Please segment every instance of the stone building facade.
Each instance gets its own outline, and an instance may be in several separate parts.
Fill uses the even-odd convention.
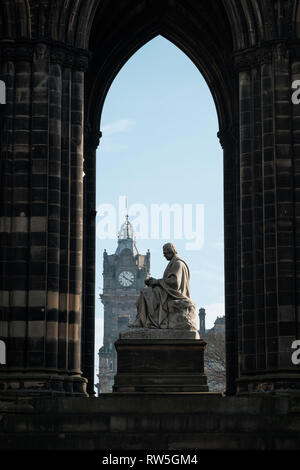
[[[226,362],[225,339],[225,316],[217,317],[212,328],[206,330],[206,321],[205,323],[206,312],[204,308],[199,308],[199,331],[200,337],[206,341],[206,352],[204,356],[204,360],[205,372],[207,377],[209,389],[212,392],[225,392],[226,386]]]
[[[217,316],[216,321],[215,319],[214,326],[210,329],[206,329],[206,313],[205,308],[200,308],[198,313],[199,319],[199,334],[201,338],[204,338],[207,334],[211,332],[219,334],[221,334],[225,337],[225,316]]]
[[[144,281],[150,274],[150,252],[148,251],[146,255],[141,255],[137,249],[133,228],[126,216],[126,221],[122,226],[119,232],[117,248],[115,254],[109,255],[104,250],[103,261],[103,292],[100,296],[104,307],[104,332],[103,345],[99,351],[99,372],[98,377],[99,381],[97,385],[98,395],[101,393],[108,393],[112,391],[113,379],[117,369],[117,356],[114,344],[118,338],[121,330],[125,329],[134,322],[136,315],[136,301],[140,292],[145,286]]]

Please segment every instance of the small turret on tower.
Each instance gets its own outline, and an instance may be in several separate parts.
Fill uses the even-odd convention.
[[[199,330],[200,338],[203,338],[205,336],[206,328],[205,323],[205,319],[206,313],[204,308],[200,308],[199,311],[199,323],[200,327]]]

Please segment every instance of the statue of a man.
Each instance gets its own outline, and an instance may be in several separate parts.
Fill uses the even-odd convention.
[[[172,243],[168,243],[163,246],[163,253],[165,257],[169,262],[166,268],[162,279],[158,279],[150,278],[145,280],[146,287],[141,292],[137,302],[137,315],[134,327],[155,328],[168,328],[168,317],[169,313],[168,304],[169,300],[186,300],[190,301],[190,288],[189,284],[190,276],[189,269],[187,265],[177,254],[176,248]]]

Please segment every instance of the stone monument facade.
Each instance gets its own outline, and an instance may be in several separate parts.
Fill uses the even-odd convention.
[[[300,164],[298,82],[300,78],[300,0],[259,1],[221,0],[180,2],[176,0],[152,1],[126,0],[119,2],[92,0],[2,0],[0,4],[0,79],[6,85],[6,104],[1,104],[0,215],[0,339],[6,343],[7,364],[0,367],[0,389],[2,394],[93,394],[95,275],[95,222],[96,150],[101,134],[99,130],[103,105],[108,89],[119,71],[131,55],[155,36],[161,34],[186,52],[204,76],[215,102],[219,126],[219,138],[224,151],[224,225],[227,394],[292,391],[300,388],[299,366],[291,362],[291,344],[300,337],[300,239],[299,192]]]

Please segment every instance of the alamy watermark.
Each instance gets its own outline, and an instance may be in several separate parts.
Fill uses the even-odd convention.
[[[292,89],[295,90],[292,94],[292,103],[296,105],[300,104],[300,80],[296,80],[292,82]]]
[[[119,228],[125,220],[127,214],[132,225],[137,239],[144,239],[186,240],[185,250],[199,250],[203,247],[204,241],[204,204],[183,204],[177,203],[169,204],[165,203],[157,204],[152,204],[148,207],[144,204],[136,203],[130,205],[127,209],[127,198],[124,196],[120,196],[118,202],[118,207],[112,204],[101,204],[97,209],[97,216],[101,220],[97,221],[96,228],[97,237],[102,240],[109,239],[114,240]]]
[[[2,340],[0,340],[0,365],[5,365],[6,363],[6,345],[4,341]]]
[[[300,340],[294,340],[291,346],[292,349],[296,349],[295,350],[293,353],[291,358],[293,365],[299,365],[300,363]]]
[[[6,104],[6,86],[4,81],[2,80],[0,80],[0,105],[2,104]]]

